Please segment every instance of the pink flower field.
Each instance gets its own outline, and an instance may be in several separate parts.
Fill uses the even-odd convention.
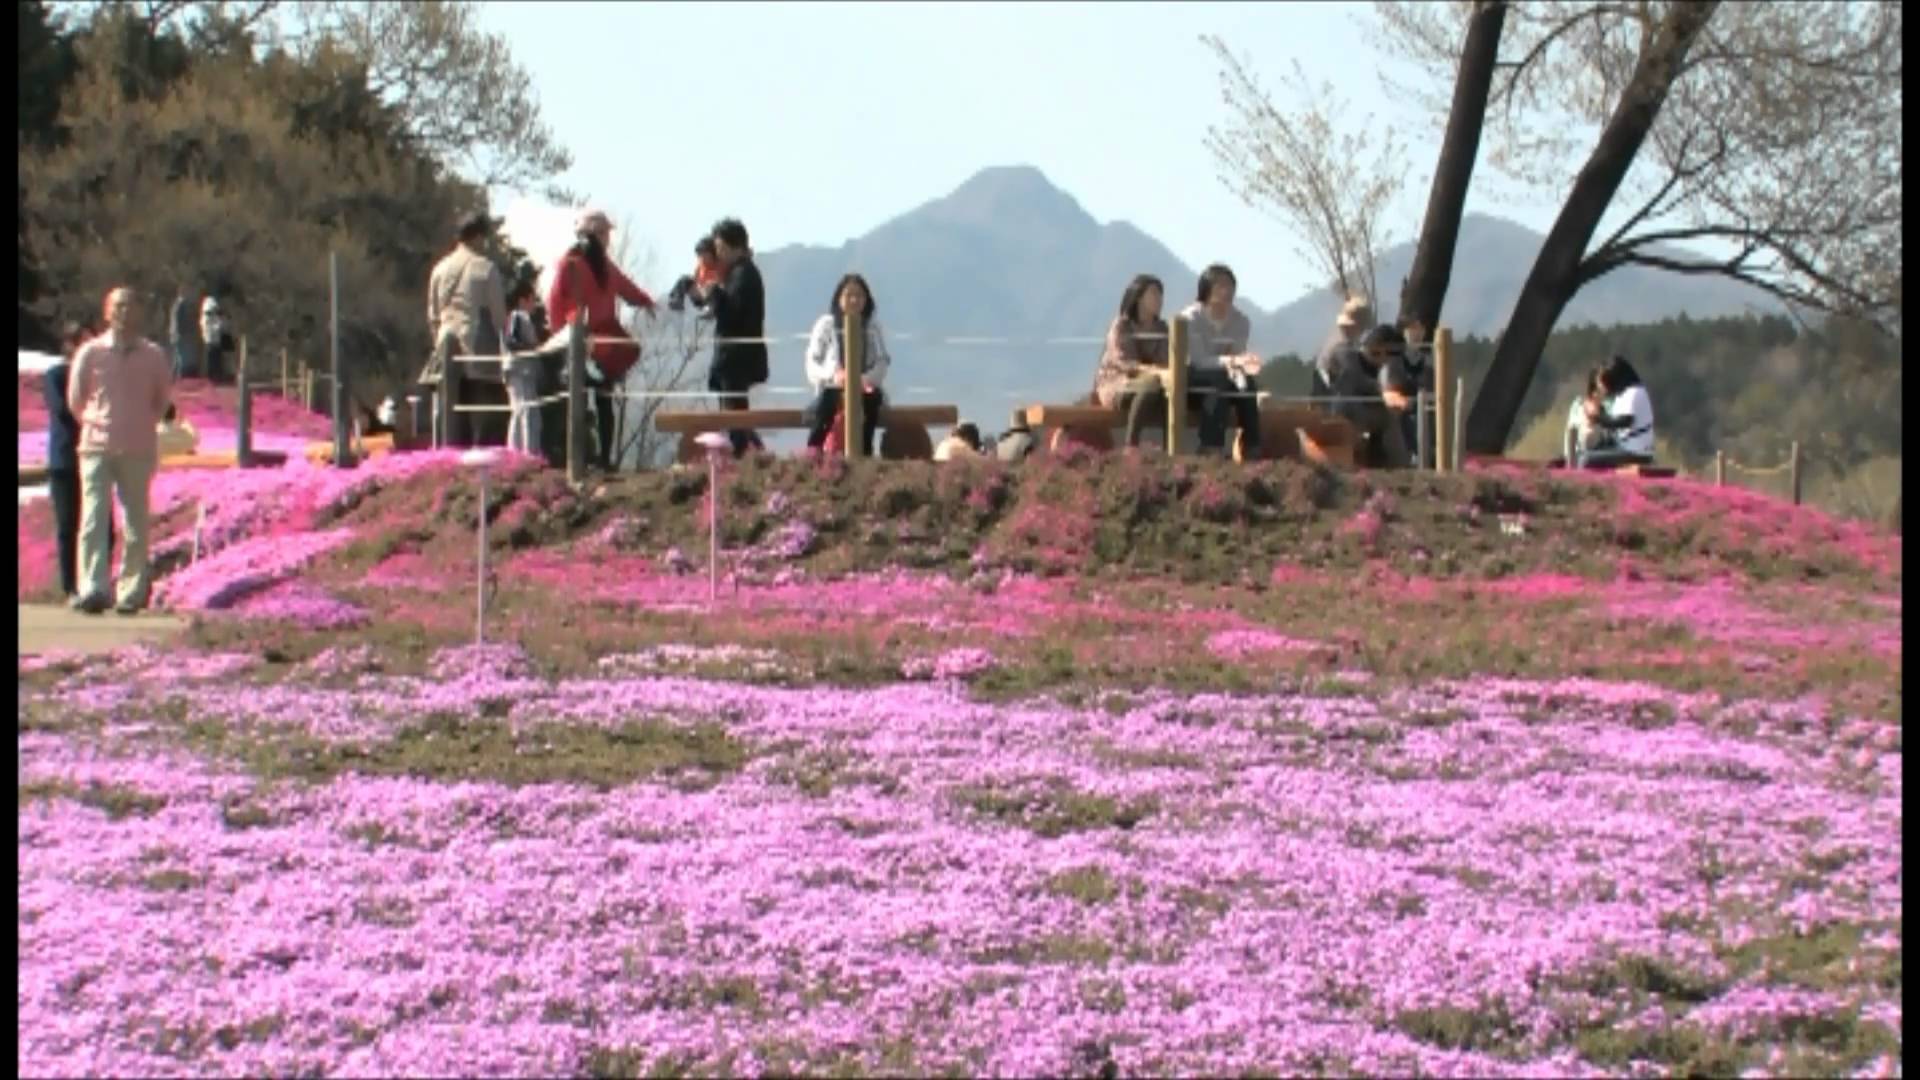
[[[1073,454],[1023,465],[747,461],[721,476],[721,596],[708,606],[705,470],[598,479],[579,492],[523,457],[493,469],[486,644],[473,645],[477,486],[448,453],[383,456],[358,468],[163,472],[156,482],[158,601],[193,628],[168,646],[20,657],[19,1069],[26,1075],[1666,1075],[1899,1075],[1902,1050],[1902,782],[1899,538],[1812,512],[1692,485],[1496,473],[1378,476]],[[43,505],[21,511],[21,600],[50,600],[51,526]]]

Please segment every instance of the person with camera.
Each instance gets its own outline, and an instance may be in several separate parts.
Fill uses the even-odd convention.
[[[724,270],[723,279],[693,293],[709,309],[715,321],[716,346],[709,371],[708,389],[717,395],[722,411],[746,411],[749,407],[748,390],[767,381],[769,372],[768,350],[765,341],[765,293],[761,275],[753,261],[747,229],[738,219],[728,218],[716,223],[711,231],[717,257]],[[750,449],[765,449],[758,433],[744,428],[727,432],[736,456],[742,456]]]

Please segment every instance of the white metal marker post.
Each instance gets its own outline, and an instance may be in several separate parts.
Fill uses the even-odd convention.
[[[477,468],[479,483],[479,506],[477,532],[476,623],[475,645],[482,644],[484,639],[484,622],[487,554],[487,509],[488,501],[487,470],[497,457],[492,449],[477,449],[463,453],[460,463]]]
[[[695,442],[706,450],[709,469],[709,608],[717,606],[717,524],[719,509],[719,499],[717,487],[717,465],[721,452],[731,446],[728,436],[715,432],[707,432],[696,437]]]

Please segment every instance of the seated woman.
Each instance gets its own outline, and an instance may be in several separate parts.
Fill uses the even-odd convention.
[[[890,363],[881,327],[875,318],[876,304],[863,276],[849,272],[836,284],[827,313],[815,321],[805,355],[805,371],[817,394],[811,409],[808,448],[821,449],[826,442],[828,432],[840,413],[842,393],[847,381],[843,352],[844,312],[861,310],[865,341],[861,378],[863,405],[863,444],[866,456],[872,457],[879,413],[883,403],[880,387]]]
[[[1249,350],[1250,320],[1233,304],[1238,282],[1229,266],[1213,263],[1199,277],[1196,302],[1182,311],[1181,316],[1189,320],[1189,404],[1201,407],[1200,446],[1202,454],[1224,454],[1226,446],[1226,416],[1231,410],[1241,429],[1242,449],[1249,460],[1259,457],[1260,423],[1258,404],[1252,380],[1261,368],[1260,358]]]
[[[1604,411],[1597,408],[1588,413],[1595,427],[1613,436],[1609,442],[1583,451],[1578,460],[1582,468],[1606,469],[1626,465],[1650,463],[1653,458],[1654,436],[1654,414],[1649,394],[1634,368],[1624,357],[1614,356],[1599,372],[1600,391],[1605,395]]]
[[[1396,468],[1406,466],[1408,459],[1402,428],[1386,400],[1380,381],[1382,372],[1395,362],[1405,347],[1404,336],[1392,325],[1377,325],[1364,336],[1361,349],[1336,371],[1331,397],[1331,410],[1354,425],[1365,441],[1355,462],[1367,468]]]
[[[957,425],[952,431],[934,450],[932,459],[936,462],[946,462],[958,459],[981,457],[982,443],[977,426],[969,422],[964,422]]]
[[[1133,402],[1141,396],[1163,393],[1162,374],[1166,370],[1168,353],[1167,325],[1161,316],[1165,287],[1156,276],[1138,273],[1128,284],[1120,301],[1118,314],[1110,325],[1096,373],[1094,396],[1099,406],[1120,409],[1129,416],[1128,443],[1133,443]]]
[[[1592,423],[1591,416],[1599,413],[1604,406],[1604,395],[1601,390],[1599,379],[1602,368],[1597,366],[1589,371],[1584,391],[1571,402],[1563,444],[1563,457],[1560,464],[1571,466],[1578,462],[1582,453],[1600,446],[1605,440],[1605,431]]]

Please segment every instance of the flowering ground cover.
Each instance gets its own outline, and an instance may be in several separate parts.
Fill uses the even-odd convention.
[[[195,620],[178,646],[20,659],[20,1069],[27,1074],[597,1075],[840,1074],[1893,1074],[1901,1055],[1900,540],[1806,510],[1693,485],[1493,473],[1353,477],[1305,468],[1070,456],[1021,466],[752,462],[723,474],[719,604],[708,606],[704,470],[619,478],[577,492],[522,458],[493,469],[485,647],[473,639],[477,487],[450,455],[422,452],[343,471],[310,467],[159,477],[158,600]],[[49,522],[31,505],[21,514],[22,599],[46,597]]]

